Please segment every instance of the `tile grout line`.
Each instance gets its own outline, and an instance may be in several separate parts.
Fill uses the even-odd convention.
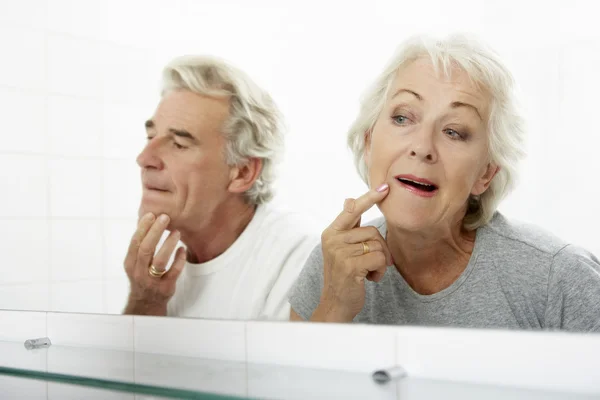
[[[45,326],[46,330],[46,335],[44,336],[49,338],[48,333],[48,312],[45,312],[45,318],[46,322]],[[46,381],[46,396],[47,400],[49,400],[49,383],[50,382]],[[48,369],[48,352],[47,350],[45,354],[46,356],[46,371],[49,372]],[[52,338],[50,338],[51,343],[52,342]]]
[[[52,276],[53,272],[52,263],[53,258],[52,241],[52,229],[53,225],[51,217],[52,213],[52,181],[50,153],[51,141],[48,127],[49,117],[49,98],[48,94],[49,82],[49,53],[48,34],[47,27],[44,27],[44,113],[45,153],[44,155],[46,176],[46,217],[45,215],[47,234],[47,270],[48,274],[47,285],[47,306],[48,310],[52,310]]]

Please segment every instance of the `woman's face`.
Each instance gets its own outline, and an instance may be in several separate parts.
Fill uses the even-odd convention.
[[[398,71],[382,111],[370,135],[366,135],[366,158],[371,186],[375,188],[383,183],[389,183],[390,191],[379,207],[389,223],[406,230],[419,231],[434,229],[460,222],[466,210],[466,203],[470,195],[480,195],[486,190],[498,168],[490,163],[488,156],[488,139],[486,129],[490,105],[488,95],[471,82],[464,71],[454,67],[449,80],[442,72],[437,76],[429,59],[422,58],[408,64]]]

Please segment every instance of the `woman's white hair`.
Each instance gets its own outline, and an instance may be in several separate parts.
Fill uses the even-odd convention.
[[[262,159],[262,170],[251,188],[244,194],[248,203],[256,205],[266,203],[274,197],[273,186],[275,178],[275,167],[283,153],[284,137],[284,127],[281,113],[269,94],[252,81],[244,72],[220,59],[209,56],[184,56],[173,59],[164,69],[162,76],[162,95],[171,90],[185,89],[202,95],[230,99],[230,115],[222,130],[226,138],[225,159],[228,165],[242,165],[252,158]]]
[[[368,184],[368,171],[364,158],[366,134],[370,134],[383,108],[399,68],[421,57],[429,57],[436,73],[443,71],[446,77],[450,76],[452,68],[457,67],[465,71],[472,81],[490,95],[491,106],[487,127],[489,143],[488,148],[490,161],[500,167],[487,190],[481,196],[473,196],[469,198],[463,225],[467,230],[474,230],[490,221],[500,202],[516,186],[517,174],[517,164],[525,156],[524,147],[524,120],[519,113],[513,77],[494,51],[474,39],[458,33],[441,40],[423,35],[412,37],[399,46],[387,67],[363,95],[359,114],[349,130],[347,138],[348,144],[354,155],[355,164],[362,179]]]

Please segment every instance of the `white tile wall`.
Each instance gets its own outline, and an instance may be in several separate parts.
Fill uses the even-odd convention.
[[[23,342],[28,339],[47,337],[46,328],[46,313],[42,312],[28,312],[18,311],[0,310],[0,321],[3,321],[0,325],[0,341],[14,341]]]
[[[145,121],[151,118],[159,96],[148,96],[152,104],[144,105],[145,104],[133,105],[125,103],[107,103],[104,105],[103,128],[103,134],[104,156],[108,158],[134,159],[143,148],[146,143],[146,132],[144,126]]]
[[[600,390],[600,374],[593,365],[600,348],[595,344],[600,339],[595,335],[556,333],[546,332],[542,333],[463,329],[440,329],[416,327],[406,327],[397,331],[397,363],[405,369],[409,377],[495,385],[504,385],[523,388],[568,392],[593,393]],[[564,369],[563,365],[577,365],[577,369]],[[570,350],[564,351],[548,352],[549,348]],[[443,332],[444,341],[435,339]],[[482,369],[482,360],[485,360],[486,367]],[[588,375],[581,371],[593,371]]]
[[[0,285],[0,308],[8,310],[28,310],[45,311],[50,309],[49,281],[43,283],[11,284],[4,284]]]
[[[43,156],[4,154],[0,154],[0,179],[3,185],[2,196],[0,196],[0,216],[7,217],[46,217],[48,214],[48,174],[46,170],[47,161]]]
[[[125,274],[123,273],[124,277],[117,279],[108,279],[104,281],[104,288],[105,308],[104,312],[110,314],[121,314],[126,306],[129,293],[130,284]]]
[[[46,104],[45,97],[41,94],[26,91],[19,89],[0,88],[0,109],[4,110],[3,115],[3,128],[4,132],[0,141],[0,151],[5,151],[29,153],[45,153],[47,145],[46,136]]]
[[[87,347],[127,351],[133,351],[133,316],[120,316],[85,314],[53,313],[48,313],[48,335],[55,345],[64,346]]]
[[[187,356],[229,361],[246,361],[246,354],[245,329],[244,325],[233,321],[206,320],[160,317],[134,316],[135,336],[135,349],[139,352]],[[227,346],[222,346],[221,343],[227,343]]]
[[[52,282],[63,281],[92,280],[99,280],[103,278],[103,266],[104,262],[102,242],[102,221],[98,220],[52,220],[51,225],[51,255],[50,260]]]
[[[137,227],[137,219],[129,220],[104,220],[104,227],[105,236],[104,247],[106,275],[107,278],[124,278],[124,260],[132,237]]]
[[[104,312],[103,283],[102,279],[92,281],[64,281],[50,284],[50,310],[54,311],[67,312],[100,313]]]
[[[121,46],[110,46],[106,51],[106,61],[104,73],[103,97],[110,102],[127,102],[133,105],[147,104],[144,99],[151,98],[155,98],[158,92],[159,88],[158,84],[160,80],[161,65],[156,65],[153,55],[150,51]]]
[[[106,56],[108,45],[102,42],[87,40],[65,35],[53,34],[48,34],[47,38],[48,54],[48,90],[53,94],[69,95],[90,98],[102,98],[104,82],[104,71],[108,61]]]
[[[10,25],[33,28],[37,28],[44,27],[46,23],[47,13],[47,0],[2,0],[0,3],[0,21],[3,26]]]
[[[396,338],[392,329],[381,327],[376,328],[357,324],[351,331],[339,324],[287,323],[263,322],[248,322],[247,327],[247,355],[249,363],[258,363],[288,365],[310,368],[316,368],[373,372],[378,369],[385,368],[395,365]]]
[[[48,96],[48,130],[50,149],[50,153],[54,155],[78,157],[102,157],[103,110],[101,101],[91,100],[66,96]]]
[[[105,160],[103,164],[104,172],[104,214],[106,218],[137,218],[140,199],[141,199],[141,185],[140,170],[132,156],[132,159],[127,161],[117,160]]]
[[[0,85],[16,88],[43,90],[46,83],[45,76],[45,32],[42,30],[36,30],[20,28],[13,28],[0,25],[0,50],[3,56],[3,61],[0,65]]]
[[[51,159],[50,164],[50,208],[52,217],[73,217],[88,218],[93,217],[97,218],[102,216],[102,161],[96,160]]]
[[[117,43],[149,48],[155,43],[158,33],[156,23],[160,15],[158,6],[160,2],[155,1],[129,0],[125,2],[114,0],[99,2],[90,2],[86,4],[76,0],[49,0],[48,21],[48,26],[51,31],[67,33],[71,35],[100,40],[106,40]],[[135,29],[131,29],[131,22],[136,20]]]
[[[0,250],[3,255],[3,261],[0,269],[2,272],[2,284],[11,284],[20,283],[25,284],[34,283],[46,283],[49,277],[47,263],[48,263],[49,253],[48,221],[44,220],[28,220],[10,219],[2,222],[4,231],[11,233],[6,235],[0,243]]]

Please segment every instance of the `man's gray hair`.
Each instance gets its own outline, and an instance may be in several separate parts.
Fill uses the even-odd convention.
[[[500,169],[485,192],[480,196],[471,196],[468,201],[467,210],[463,225],[466,229],[474,230],[490,221],[500,202],[516,186],[518,162],[525,156],[524,147],[524,120],[520,114],[512,75],[492,50],[474,39],[463,35],[453,35],[441,40],[423,35],[412,37],[401,44],[385,69],[363,95],[359,114],[349,130],[347,137],[348,144],[354,155],[355,164],[362,179],[368,184],[368,175],[367,166],[364,160],[365,144],[365,134],[370,133],[382,111],[398,69],[402,66],[422,57],[429,57],[437,74],[441,69],[448,78],[453,67],[458,66],[468,74],[469,78],[490,95],[490,112],[487,129],[489,143],[488,147],[490,161],[498,165]]]
[[[174,59],[164,68],[162,78],[162,94],[172,90],[185,89],[201,95],[228,98],[230,102],[230,115],[222,130],[226,138],[225,160],[230,165],[242,165],[252,158],[262,159],[262,170],[253,185],[245,194],[246,200],[251,204],[263,204],[272,199],[275,176],[275,168],[283,152],[284,140],[284,127],[281,113],[269,94],[250,79],[243,71],[216,57],[204,56],[182,56]]]

